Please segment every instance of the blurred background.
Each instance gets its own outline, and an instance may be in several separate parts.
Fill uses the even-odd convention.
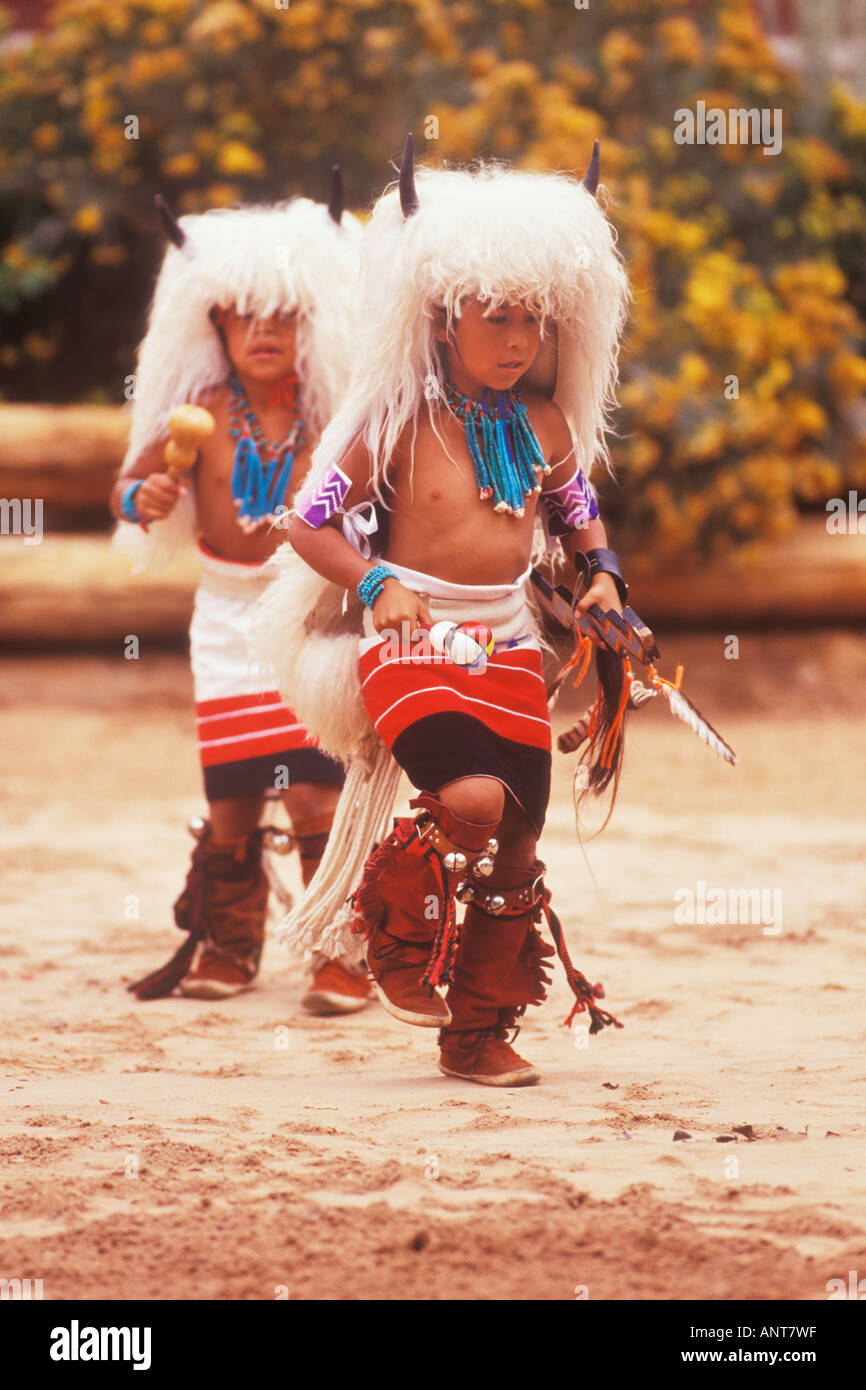
[[[625,349],[614,455],[619,481],[601,483],[605,516],[659,620],[780,620],[866,617],[860,546],[827,534],[827,503],[839,499],[866,494],[866,0],[609,0],[580,7],[582,0],[326,0],[17,0],[0,10],[0,497],[43,499],[45,543],[24,550],[5,535],[0,637],[17,644],[111,640],[142,607],[104,544],[110,525],[105,498],[124,447],[124,401],[164,241],[152,200],[161,191],[178,213],[305,193],[324,198],[332,162],[343,166],[349,205],[362,214],[390,177],[407,128],[414,130],[420,158],[469,160],[490,153],[532,168],[584,169],[596,135],[602,139],[602,177],[636,295]],[[753,107],[781,124],[781,149],[770,155],[758,144],[677,144],[675,111]],[[160,632],[170,641],[183,635],[191,578],[150,586]],[[101,622],[71,591],[101,591]]]

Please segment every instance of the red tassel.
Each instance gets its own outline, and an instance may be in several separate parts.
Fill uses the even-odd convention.
[[[594,1034],[611,1025],[621,1029],[624,1025],[611,1014],[599,1008],[594,1001],[605,996],[601,983],[591,985],[584,975],[575,968],[570,958],[565,942],[561,924],[556,914],[549,905],[549,890],[545,889],[544,912],[570,987],[575,996],[575,1003],[565,1021],[565,1026],[569,1027],[577,1014],[588,1010],[591,1020],[589,1032]]]
[[[441,916],[427,968],[421,982],[432,991],[434,987],[450,985],[453,981],[453,969],[459,937],[455,903],[450,891],[444,868],[437,862],[442,880],[443,901],[447,904]]]

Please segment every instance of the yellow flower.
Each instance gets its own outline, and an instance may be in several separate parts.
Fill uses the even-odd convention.
[[[185,52],[180,46],[151,52],[147,51],[134,54],[129,62],[128,79],[131,86],[147,86],[163,80],[168,77],[179,77],[185,75],[188,67],[188,60]]]
[[[3,263],[15,270],[23,270],[31,264],[32,257],[20,243],[12,242],[7,245],[3,253]]]
[[[804,397],[795,397],[787,402],[794,421],[803,433],[814,436],[822,434],[826,431],[828,424],[827,416],[823,408],[814,401]]]
[[[26,355],[35,361],[44,362],[50,361],[54,357],[56,350],[56,345],[52,340],[32,330],[22,338],[22,347]]]
[[[190,40],[194,43],[203,43],[221,53],[232,53],[241,43],[252,43],[262,37],[261,22],[250,9],[236,0],[216,0],[203,8],[190,25],[187,31]],[[286,13],[291,16],[294,7]]]
[[[846,88],[839,84],[834,93],[835,103],[842,119],[842,126],[845,134],[855,139],[866,136],[866,102],[860,100]]]
[[[115,244],[113,245],[97,245],[91,248],[89,258],[93,263],[101,265],[114,266],[125,263],[127,259],[127,250],[123,245]]]
[[[333,43],[344,41],[350,37],[352,30],[352,20],[350,15],[345,11],[335,8],[328,13],[325,21],[324,38]]]
[[[190,152],[181,152],[167,159],[163,165],[163,171],[166,176],[172,178],[186,178],[198,172],[199,164],[195,155]]]
[[[219,140],[216,132],[202,125],[193,132],[192,140],[194,147],[199,154],[207,157],[215,154],[219,146]]]
[[[240,187],[234,184],[217,182],[211,185],[200,194],[196,195],[196,200],[201,210],[210,207],[231,207],[240,200]]]
[[[710,375],[710,368],[705,358],[698,353],[691,351],[687,351],[682,355],[679,365],[679,382],[689,390],[706,384]]]
[[[49,152],[57,148],[61,140],[61,130],[55,123],[45,122],[35,127],[31,135],[31,142],[36,150],[42,153]]]
[[[661,456],[661,449],[658,441],[643,433],[639,433],[629,440],[628,455],[629,469],[638,477],[643,476],[653,468]]]
[[[706,420],[686,443],[686,454],[689,459],[702,461],[715,457],[723,448],[726,440],[725,429],[722,423],[716,420]]]
[[[68,202],[68,191],[64,185],[58,181],[53,181],[45,186],[44,192],[47,199],[55,208],[62,208]]]
[[[217,166],[220,172],[229,175],[242,175],[257,177],[264,174],[266,166],[261,156],[242,141],[232,140],[220,149],[217,158]]]
[[[374,53],[387,54],[393,50],[399,39],[398,31],[381,26],[375,26],[368,29],[365,33],[363,39],[364,46]]]
[[[102,210],[95,204],[89,204],[79,209],[73,219],[73,227],[84,235],[96,235],[102,226]]]
[[[839,394],[844,398],[856,398],[866,391],[866,359],[847,352],[841,352],[834,355],[829,368],[830,378]]]
[[[138,37],[144,43],[155,47],[164,46],[169,42],[171,35],[168,26],[162,21],[155,19],[147,19],[140,27],[138,31]]]
[[[629,35],[625,29],[617,28],[609,31],[602,41],[600,47],[602,61],[607,68],[614,68],[638,63],[643,55],[639,44]]]
[[[657,28],[663,43],[665,56],[669,62],[698,63],[703,55],[703,42],[699,31],[692,21],[683,17],[674,17],[661,22]]]

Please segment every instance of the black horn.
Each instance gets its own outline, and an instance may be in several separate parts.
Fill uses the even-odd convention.
[[[407,219],[417,212],[419,204],[415,185],[414,162],[414,138],[411,132],[406,137],[401,163],[399,180],[400,200],[403,216]]]
[[[333,165],[331,173],[331,185],[328,209],[331,219],[339,226],[341,222],[344,206],[342,174],[340,165]]]
[[[595,139],[594,146],[590,162],[583,180],[583,186],[594,196],[596,195],[599,181],[600,169],[600,147],[599,140]]]
[[[157,193],[154,200],[160,216],[166,234],[173,244],[179,249],[183,247],[187,238],[162,195]]]

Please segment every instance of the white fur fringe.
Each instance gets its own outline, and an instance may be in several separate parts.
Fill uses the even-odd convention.
[[[400,768],[385,745],[379,742],[371,761],[360,757],[352,761],[336,810],[332,830],[317,872],[300,900],[275,930],[275,939],[290,950],[301,952],[308,963],[316,953],[329,958],[339,957],[348,965],[358,965],[363,959],[364,939],[350,930],[355,915],[347,900],[361,882],[364,865],[376,842],[387,833],[401,774]]]
[[[315,573],[286,543],[272,557],[269,565],[278,572],[259,602],[252,644],[255,657],[264,668],[272,671],[280,694],[302,722],[317,738],[322,751],[345,762],[356,756],[372,757],[371,748],[380,743],[362,701],[358,671],[358,643],[361,632],[361,604],[352,594],[346,614],[342,612],[344,591]]]

